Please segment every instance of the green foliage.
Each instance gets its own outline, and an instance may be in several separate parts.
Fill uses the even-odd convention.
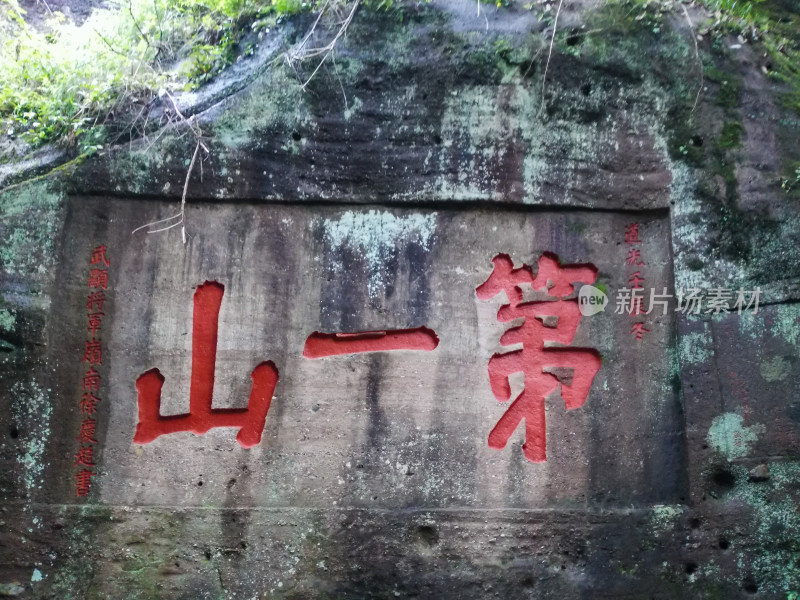
[[[16,0],[0,0],[0,15],[6,19],[14,21],[20,26],[24,26],[25,22],[23,16],[24,12],[21,8]],[[2,28],[6,30],[6,27]]]
[[[741,123],[737,122],[726,122],[722,128],[718,144],[721,149],[725,150],[735,148],[739,146],[741,141],[741,135],[743,132],[743,127]]]
[[[510,43],[506,39],[500,38],[495,41],[494,44],[495,51],[498,56],[504,60],[508,60],[512,53],[513,49]]]
[[[765,69],[768,74],[787,84],[788,91],[784,98],[785,105],[800,113],[800,15],[796,8],[792,11],[780,9],[781,3],[768,3],[763,0],[702,0],[703,4],[713,11],[716,19],[712,26],[712,30],[736,34],[744,41],[749,40],[763,44],[770,59],[771,64]]]
[[[284,14],[295,14],[302,11],[304,3],[300,0],[274,0],[274,7],[277,12]]]
[[[0,0],[0,137],[20,138],[34,145],[55,140],[76,146],[82,151],[98,150],[108,141],[131,135],[144,105],[158,92],[195,88],[211,79],[239,58],[252,53],[255,39],[280,17],[308,10],[344,6],[345,0],[324,3],[319,0],[111,0],[107,9],[96,9],[83,25],[76,26],[57,11],[42,32],[28,26],[18,0]],[[388,10],[399,4],[399,0],[362,0],[363,6],[375,10]]]
[[[739,29],[752,26],[759,17],[758,5],[765,0],[701,0],[701,3],[711,10],[715,11],[718,22],[734,29]]]
[[[700,0],[700,4],[706,7],[712,14],[712,20],[698,28],[700,34],[712,36],[712,46],[718,42],[721,36],[729,34],[737,35],[742,43],[750,42],[763,45],[771,63],[766,70],[768,74],[787,84],[788,91],[785,95],[784,102],[790,108],[800,113],[800,15],[797,8],[789,10],[790,3],[770,2],[763,0]],[[657,32],[660,27],[660,17],[666,12],[681,14],[677,0],[628,0],[632,10],[636,12],[635,20],[645,20]],[[737,90],[724,90],[717,103],[729,108]]]
[[[239,57],[251,53],[255,36],[282,15],[317,8],[319,3],[299,0],[117,0],[107,9],[96,9],[84,24],[77,26],[57,11],[40,32],[25,22],[25,13],[16,0],[0,0],[0,136],[22,139],[34,145],[54,140],[76,146],[82,151],[101,149],[105,142],[130,134],[135,125],[136,116],[157,91],[193,88],[209,80]],[[391,0],[381,0],[370,3],[384,5]]]
[[[74,143],[87,139],[84,150],[100,146],[102,118],[102,112],[111,108],[119,97],[119,91],[124,89],[131,98],[139,98],[147,89],[157,86],[161,77],[149,66],[155,58],[156,49],[149,47],[137,33],[132,15],[121,13],[117,15],[97,11],[81,28],[70,23],[59,14],[49,23],[50,32],[46,34],[30,29],[23,20],[6,21],[5,26],[13,31],[0,45],[0,114],[4,119],[3,128],[8,136],[21,136],[32,144],[60,137]]]

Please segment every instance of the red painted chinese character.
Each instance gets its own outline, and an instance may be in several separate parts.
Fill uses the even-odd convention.
[[[637,322],[632,324],[631,334],[635,336],[638,341],[640,341],[643,339],[644,333],[648,333],[651,330],[644,328],[644,322]]]
[[[206,282],[196,288],[194,297],[192,345],[192,366],[188,415],[160,416],[161,392],[165,379],[157,369],[152,369],[140,375],[136,382],[138,396],[139,420],[134,438],[134,443],[145,444],[151,442],[161,435],[185,431],[201,435],[215,427],[240,427],[236,440],[245,449],[259,443],[278,377],[278,370],[271,361],[263,362],[252,371],[252,385],[248,409],[212,409],[212,400],[217,342],[219,313],[225,286],[215,282]]]
[[[630,249],[628,255],[626,259],[626,264],[634,266],[643,266],[646,264],[641,261],[641,254],[639,249]]]
[[[108,271],[101,269],[91,269],[88,281],[88,288],[101,288],[105,291],[107,289],[108,279]]]
[[[103,306],[106,300],[105,295],[103,291],[99,291],[95,292],[91,292],[88,296],[86,306],[87,310],[92,311],[94,306],[99,313],[103,310]]]
[[[86,392],[82,394],[80,402],[81,412],[87,414],[91,416],[95,413],[97,409],[97,405],[100,401],[100,399],[96,397],[90,392]]]
[[[641,285],[645,280],[641,275],[639,271],[633,273],[630,277],[628,282],[631,286],[632,289],[643,289],[643,286]]]
[[[102,353],[101,342],[92,337],[92,341],[85,341],[85,351],[81,362],[89,362],[90,365],[98,365],[102,364]]]
[[[102,318],[105,314],[101,312],[96,312],[94,313],[89,313],[87,316],[88,324],[87,329],[91,334],[94,337],[101,328]]]
[[[526,458],[533,462],[544,462],[546,458],[546,430],[544,398],[559,386],[567,409],[576,409],[583,405],[601,364],[600,354],[594,349],[570,347],[581,318],[577,298],[569,300],[562,299],[574,292],[573,282],[595,283],[598,270],[591,264],[560,265],[558,256],[546,252],[539,259],[536,277],[527,265],[515,270],[509,255],[501,254],[493,259],[494,269],[490,277],[476,289],[477,297],[485,301],[505,291],[509,302],[499,309],[497,319],[503,323],[524,317],[523,323],[506,331],[501,338],[500,345],[507,346],[522,343],[522,349],[492,355],[489,364],[489,379],[494,396],[503,403],[511,399],[509,376],[522,371],[525,376],[524,389],[514,400],[489,435],[489,447],[502,450],[521,421],[525,420],[526,441],[522,448]],[[520,285],[527,282],[537,291],[546,291],[550,300],[524,302]],[[573,372],[571,384],[561,382],[557,376],[544,370],[555,368],[572,368]],[[546,317],[557,317],[556,327],[544,326]]]
[[[87,469],[83,469],[75,475],[76,483],[76,495],[80,497],[87,496],[92,483],[91,478],[97,474],[92,471]]]
[[[90,445],[86,446],[81,446],[77,452],[75,460],[74,465],[82,465],[90,467],[96,466],[93,460],[93,453],[94,447]]]
[[[84,376],[82,382],[82,389],[85,391],[98,391],[101,380],[100,374],[91,366],[89,370]]]
[[[425,327],[420,327],[415,329],[350,333],[326,333],[314,332],[307,338],[303,353],[304,357],[313,359],[330,356],[368,352],[400,350],[414,350],[433,351],[438,345],[438,337],[435,332]]]
[[[639,223],[634,223],[625,226],[625,243],[641,243],[641,240],[639,238]]]
[[[96,430],[96,421],[91,418],[87,418],[82,422],[78,438],[79,443],[83,444],[90,443],[98,443],[94,438]]]
[[[103,244],[99,246],[95,247],[91,254],[90,261],[90,265],[104,264],[107,268],[110,264],[106,257],[105,253],[107,249]]]

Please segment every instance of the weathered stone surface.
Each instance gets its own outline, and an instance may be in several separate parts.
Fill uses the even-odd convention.
[[[444,2],[405,9],[401,22],[361,10],[331,64],[303,92],[291,69],[271,60],[304,29],[302,21],[285,26],[211,89],[177,100],[184,114],[197,114],[210,154],[189,179],[185,246],[178,229],[150,235],[134,228],[176,214],[195,141],[176,126],[30,182],[17,167],[3,171],[4,181],[22,182],[0,193],[0,390],[3,429],[0,444],[0,589],[35,598],[690,598],[785,598],[800,590],[797,442],[800,426],[797,402],[800,269],[797,196],[780,189],[782,169],[797,159],[798,117],[780,107],[777,84],[761,75],[758,53],[700,46],[708,65],[698,106],[692,35],[682,17],[654,28],[617,5],[569,4],[542,89],[549,37],[530,11],[482,6],[483,18],[471,3]],[[488,433],[505,410],[490,390],[488,364],[505,327],[495,319],[503,296],[485,302],[474,295],[500,252],[533,267],[544,250],[568,262],[590,262],[613,302],[602,313],[581,319],[575,345],[597,348],[604,360],[583,407],[567,411],[559,393],[546,399],[548,462],[525,461],[520,430],[503,451],[487,447]],[[280,373],[260,445],[243,450],[231,428],[163,436],[146,445],[132,443],[138,418],[135,380],[154,366],[162,371],[165,414],[188,410],[194,289],[208,279],[224,284],[214,388],[215,407],[244,407],[256,364],[273,360]],[[93,485],[87,499],[74,497],[89,252],[101,242],[108,247],[111,278],[104,313],[102,374]],[[640,341],[631,335],[632,315],[614,313],[614,297],[631,280],[624,226],[639,222],[645,288],[762,289],[759,312],[644,315],[648,334]],[[417,328],[434,329],[440,342],[433,352],[409,350],[308,359],[301,354],[310,333]],[[154,106],[154,122],[169,106]]]
[[[53,384],[64,397],[75,397],[56,411],[53,419],[78,432],[85,315],[87,252],[105,242],[113,265],[105,312],[103,367],[108,376],[100,394],[111,399],[101,418],[104,474],[101,500],[120,505],[217,505],[231,502],[233,480],[236,502],[254,506],[503,507],[583,506],[588,500],[624,506],[650,502],[676,502],[683,497],[682,421],[671,366],[672,315],[648,319],[649,336],[643,345],[629,344],[632,315],[607,311],[583,319],[573,346],[597,348],[605,361],[584,408],[567,412],[558,396],[547,401],[549,462],[530,472],[517,441],[500,454],[485,445],[488,433],[507,407],[493,400],[486,367],[505,327],[494,318],[501,301],[481,302],[473,290],[491,274],[491,258],[502,252],[530,265],[545,251],[556,252],[564,262],[593,262],[610,293],[627,286],[625,230],[631,215],[507,210],[411,210],[193,205],[190,211],[190,242],[176,253],[177,229],[160,235],[130,234],[138,223],[158,219],[170,206],[80,198],[71,202],[54,315],[61,326],[50,343],[53,364],[61,356],[74,357],[54,372]],[[164,436],[144,447],[132,444],[138,416],[134,383],[139,375],[156,366],[165,377],[161,414],[186,413],[192,367],[192,293],[206,279],[225,285],[220,318],[214,406],[243,407],[249,394],[251,369],[264,360],[273,360],[281,373],[260,447],[240,449],[229,430],[215,430],[202,437],[187,433]],[[351,332],[422,327],[434,329],[440,344],[434,352],[404,351],[309,360],[301,354],[311,332]],[[665,215],[640,215],[641,252],[655,258],[643,269],[654,288],[670,287],[669,228]],[[67,437],[65,447],[52,446],[51,471],[68,477],[46,476],[41,498],[63,489],[65,501],[72,497],[71,464],[75,449]]]

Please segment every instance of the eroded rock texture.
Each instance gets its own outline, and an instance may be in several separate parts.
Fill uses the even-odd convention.
[[[307,31],[303,17],[285,24],[208,89],[177,98],[182,114],[196,118],[206,146],[188,181],[185,245],[179,227],[151,235],[138,227],[176,215],[196,141],[180,123],[33,180],[22,167],[6,165],[0,203],[0,392],[2,396],[0,595],[39,598],[786,598],[800,590],[798,342],[800,333],[797,190],[785,182],[798,157],[800,118],[780,105],[780,86],[762,74],[763,55],[731,40],[699,45],[701,68],[684,14],[653,23],[619,4],[565,6],[545,78],[551,29],[524,8],[435,2],[382,12],[361,8],[334,55],[302,89],[315,64],[303,63],[298,74],[277,56]],[[477,298],[475,290],[492,275],[494,257],[505,254],[535,275],[545,252],[597,269],[594,284],[611,298],[604,312],[582,318],[571,347],[596,350],[602,361],[583,402],[566,410],[570,387],[589,358],[551,365],[554,392],[545,399],[547,461],[530,462],[523,451],[526,420],[502,450],[488,447],[489,433],[507,409],[490,386],[489,362],[509,324],[496,320],[506,297]],[[154,367],[163,375],[160,415],[185,414],[200,393],[191,378],[213,372],[213,410],[247,407],[255,367],[271,360],[279,374],[260,443],[243,449],[231,427],[163,435],[146,444],[133,443],[140,414],[135,381]],[[302,356],[309,335],[419,329],[435,332],[436,346],[313,358]],[[761,289],[759,311],[676,312],[675,296],[691,289],[736,291]],[[617,297],[638,284],[670,297],[668,310],[641,314],[617,311]],[[217,314],[195,306],[192,294],[207,280],[224,288]],[[511,394],[534,388],[540,370],[510,377]],[[76,496],[76,476],[92,463],[87,496]],[[555,300],[545,289],[526,287],[526,301]],[[88,417],[95,431],[78,443]],[[216,346],[192,347],[203,334]],[[98,398],[95,412],[87,407],[86,392]],[[542,332],[564,325],[543,319]],[[153,107],[154,119],[175,107]],[[87,298],[102,289],[105,304]]]

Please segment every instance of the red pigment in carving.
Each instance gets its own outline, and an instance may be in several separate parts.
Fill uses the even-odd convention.
[[[219,314],[224,288],[220,283],[207,281],[196,289],[194,297],[192,354],[192,371],[190,387],[189,414],[166,416],[160,416],[161,390],[165,380],[157,368],[142,374],[135,382],[138,394],[139,420],[134,438],[134,443],[147,444],[162,435],[184,431],[192,432],[201,435],[215,427],[240,427],[236,440],[242,447],[247,448],[257,445],[260,441],[273,393],[279,377],[278,370],[271,361],[262,362],[252,372],[252,386],[248,407],[244,409],[212,409],[212,403]]]
[[[100,289],[106,290],[108,283],[108,270],[98,269],[90,269],[90,275],[87,284],[89,288]]]
[[[545,253],[539,259],[536,277],[527,265],[515,270],[509,256],[502,253],[493,259],[494,269],[489,278],[476,289],[477,298],[485,301],[505,291],[509,303],[499,309],[497,317],[500,322],[509,322],[524,317],[523,323],[506,331],[499,341],[503,347],[522,343],[522,349],[496,354],[489,361],[489,378],[493,393],[500,402],[511,400],[510,375],[521,372],[525,375],[524,389],[514,400],[489,435],[489,447],[503,449],[512,434],[524,418],[526,440],[522,451],[531,462],[546,462],[546,428],[544,398],[559,386],[567,409],[575,409],[583,405],[601,364],[600,355],[594,348],[570,348],[581,318],[577,299],[564,300],[563,297],[574,293],[574,282],[595,283],[598,269],[590,264],[560,265],[557,254]],[[552,300],[523,302],[522,283],[528,283],[537,291],[546,291]],[[572,383],[561,382],[556,375],[543,371],[555,368],[572,368]],[[557,317],[556,327],[544,327],[544,317]],[[545,347],[545,343],[559,343],[559,347]]]
[[[83,469],[75,475],[76,483],[76,495],[81,497],[83,496],[87,496],[92,483],[90,478],[97,475],[92,471],[87,469]]]
[[[314,332],[307,338],[303,353],[304,357],[312,359],[330,356],[368,352],[400,350],[414,350],[433,351],[438,345],[439,341],[438,337],[434,331],[425,327],[420,327],[415,329],[345,333],[326,333]]]
[[[107,247],[101,245],[94,248],[91,253],[90,260],[90,265],[96,265],[103,264],[108,267],[111,265],[106,256]]]

